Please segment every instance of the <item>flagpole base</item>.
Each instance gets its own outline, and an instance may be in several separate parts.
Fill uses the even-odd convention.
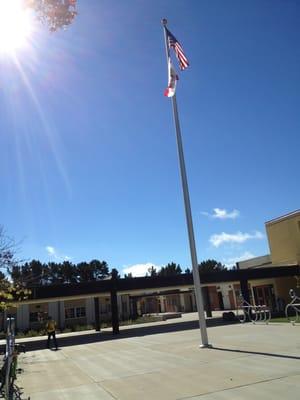
[[[212,344],[208,344],[210,343],[206,344],[203,344],[199,345],[199,348],[203,349],[204,348],[213,348]]]

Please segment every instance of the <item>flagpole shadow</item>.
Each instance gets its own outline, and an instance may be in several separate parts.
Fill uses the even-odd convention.
[[[212,346],[212,348],[210,349],[227,352],[232,352],[241,354],[245,354],[256,355],[272,357],[277,358],[292,359],[296,360],[300,360],[300,356],[287,355],[274,353],[262,352],[246,350],[237,349],[221,348],[223,347]]]

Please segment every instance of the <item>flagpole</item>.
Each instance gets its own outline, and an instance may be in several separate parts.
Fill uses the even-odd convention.
[[[208,338],[204,310],[203,301],[200,278],[196,250],[192,217],[188,187],[183,148],[177,103],[176,98],[176,94],[171,98],[172,102],[173,116],[175,125],[177,148],[179,160],[181,179],[185,208],[186,219],[188,231],[190,251],[192,263],[194,286],[200,329],[202,342],[200,346],[202,348],[212,347],[208,342]],[[163,18],[162,22],[164,33],[167,62],[168,65],[169,51],[169,47],[167,41],[167,34],[166,30],[167,20]]]

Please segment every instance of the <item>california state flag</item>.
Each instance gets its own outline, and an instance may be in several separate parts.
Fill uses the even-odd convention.
[[[176,87],[177,80],[179,79],[169,57],[168,60],[168,86],[165,91],[164,94],[164,95],[168,97],[172,97],[175,95]]]

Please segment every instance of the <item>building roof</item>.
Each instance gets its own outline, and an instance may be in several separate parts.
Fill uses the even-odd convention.
[[[264,223],[267,225],[279,222],[290,218],[295,218],[293,217],[299,216],[300,218],[300,209],[296,210],[287,214],[280,216],[274,219],[270,220]]]
[[[242,261],[236,263],[238,269],[258,268],[272,266],[271,256],[269,254],[267,255],[256,257]]]
[[[92,296],[107,295],[113,292],[125,293],[126,291],[129,294],[139,290],[142,292],[146,289],[150,289],[162,291],[168,288],[183,286],[184,287],[193,287],[193,274],[181,274],[176,276],[169,276],[143,277],[137,278],[95,281],[86,282],[75,284],[67,284],[46,286],[42,286],[31,288],[32,292],[27,302],[34,300],[67,298],[73,296],[85,296],[89,294]],[[300,275],[300,270],[299,266],[277,266],[279,267],[246,269],[204,273],[200,274],[202,284],[210,284],[222,282],[231,282],[243,280],[274,278],[278,277]]]

